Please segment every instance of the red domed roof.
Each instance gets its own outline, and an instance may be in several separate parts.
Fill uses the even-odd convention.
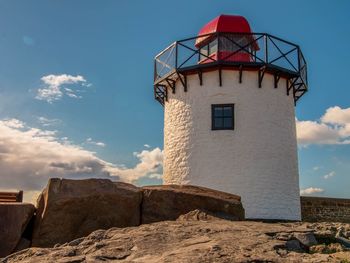
[[[202,27],[197,36],[213,33],[219,32],[234,33],[251,33],[251,29],[249,24],[247,20],[242,16],[234,15],[220,15],[212,20]],[[202,37],[204,38],[197,38],[195,45],[198,46],[198,44],[208,38],[206,37]]]
[[[198,35],[202,35],[211,33],[220,32],[226,32],[231,33],[235,32],[244,33],[251,33],[251,29],[249,24],[247,20],[242,16],[234,15],[220,15],[209,22],[204,26],[202,28],[199,32]]]

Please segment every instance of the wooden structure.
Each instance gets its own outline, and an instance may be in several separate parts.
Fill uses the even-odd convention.
[[[0,192],[0,202],[12,203],[17,202],[22,202],[23,200],[23,191],[20,191],[16,192]]]

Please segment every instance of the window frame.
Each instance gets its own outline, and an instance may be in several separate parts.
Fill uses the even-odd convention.
[[[235,128],[235,104],[212,104],[211,107],[211,130],[234,130]],[[216,107],[220,107],[222,108],[227,107],[231,107],[232,109],[232,114],[231,118],[232,122],[232,127],[226,128],[225,127],[219,128],[215,127],[215,116],[214,112]],[[223,116],[220,118],[224,119],[225,117]]]

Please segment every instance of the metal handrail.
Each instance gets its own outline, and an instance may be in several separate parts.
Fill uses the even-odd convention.
[[[167,79],[166,83],[169,83],[169,76],[179,76],[178,72],[183,72],[187,69],[192,69],[204,65],[200,63],[200,58],[206,59],[205,66],[223,64],[227,65],[231,63],[234,66],[246,66],[251,66],[277,68],[282,71],[293,74],[293,83],[299,83],[296,92],[301,90],[303,95],[307,89],[308,84],[307,73],[307,64],[304,56],[299,46],[286,40],[280,38],[267,33],[250,33],[214,32],[216,33],[205,34],[180,40],[173,43],[157,55],[155,56],[154,65],[155,70],[154,79],[154,85],[167,86],[161,82]],[[217,39],[217,48],[216,53],[226,51],[219,43],[225,38],[226,40],[225,49],[229,42],[231,45],[232,52],[223,58],[219,56],[212,56],[208,50],[210,41]],[[228,60],[238,53],[243,53],[248,54],[252,61],[242,61],[234,59]],[[206,43],[202,46],[207,46],[207,54],[202,52],[200,48],[196,47],[196,40],[201,39]],[[249,39],[248,44],[244,43],[238,43],[235,38],[229,36],[244,36]],[[254,45],[260,49],[250,48]]]

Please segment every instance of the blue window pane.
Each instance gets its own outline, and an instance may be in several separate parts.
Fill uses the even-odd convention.
[[[232,118],[223,118],[223,127],[226,128],[233,128],[233,125]]]
[[[209,53],[210,55],[216,53],[217,51],[217,47],[218,47],[217,43],[217,39],[213,40],[213,41],[209,43]]]
[[[208,54],[208,45],[205,46],[200,49],[200,60],[205,59],[207,58]]]
[[[224,107],[223,110],[223,116],[227,117],[231,117],[232,115],[232,107]]]
[[[223,118],[215,118],[214,121],[214,127],[217,128],[222,128],[223,126]]]
[[[229,130],[234,129],[234,106],[230,104],[220,104],[216,105],[212,105],[212,129],[219,130]]]
[[[223,115],[223,108],[221,107],[215,107],[214,110],[214,116],[217,117],[222,117]]]

